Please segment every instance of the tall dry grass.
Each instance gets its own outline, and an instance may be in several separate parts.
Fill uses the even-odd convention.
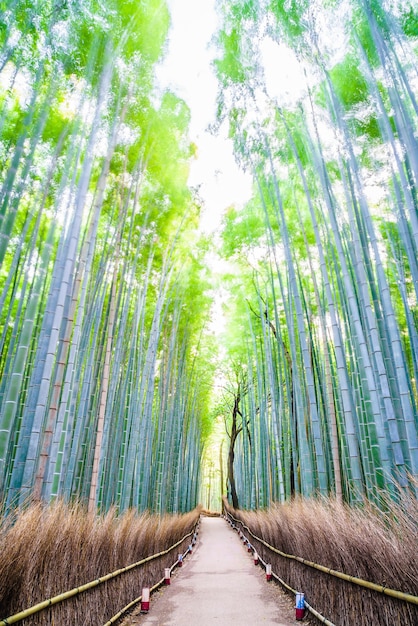
[[[81,585],[168,548],[192,530],[199,518],[200,510],[196,509],[188,514],[160,516],[137,513],[131,510],[119,516],[113,510],[102,516],[91,516],[78,504],[68,505],[58,501],[54,505],[33,504],[0,521],[0,620],[44,600]],[[124,574],[93,589],[24,620],[20,623],[24,625],[73,624],[89,626],[93,624],[102,624],[140,594],[144,585],[153,585],[164,576],[164,568],[172,565],[181,551],[185,551],[190,542],[190,537],[180,547],[169,554]]]
[[[418,502],[412,493],[402,492],[397,503],[386,502],[385,512],[376,509],[368,503],[354,509],[333,500],[322,499],[296,500],[286,504],[273,506],[269,511],[257,512],[234,510],[226,504],[226,508],[246,525],[257,536],[284,553],[295,555],[324,566],[377,584],[413,595],[418,596]],[[418,606],[382,594],[341,580],[292,560],[276,555],[259,542],[251,539],[253,545],[264,561],[272,563],[272,570],[294,589],[305,593],[306,599],[317,611],[339,626],[418,626]]]

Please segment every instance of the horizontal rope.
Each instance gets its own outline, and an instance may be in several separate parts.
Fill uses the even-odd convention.
[[[135,606],[140,603],[142,599],[142,595],[132,601],[118,612],[118,613],[111,617],[103,626],[110,626],[113,624],[128,611]],[[155,585],[150,588],[150,593],[151,593],[160,587],[164,582],[166,578],[161,578]],[[179,562],[179,558],[170,568],[170,573]],[[182,556],[184,558],[190,550],[189,547]]]
[[[418,597],[413,595],[379,585],[366,580],[349,575],[315,563],[294,555],[287,554],[272,546],[259,537],[253,534],[251,530],[240,520],[234,517],[231,513],[227,513],[234,521],[239,523],[248,531],[251,536],[273,552],[283,557],[301,562],[305,565],[323,572],[335,577],[372,590],[413,604],[418,604]]]
[[[334,626],[336,625],[322,615],[317,611],[305,600],[304,605],[319,621],[323,623],[327,626]],[[298,592],[290,586],[274,572],[272,570],[271,574],[279,583],[296,596]],[[243,527],[247,529],[250,534],[255,538],[249,530],[240,520],[236,520],[230,513],[226,513],[235,521],[237,521],[242,524]],[[257,557],[259,561],[263,564],[264,568],[267,569],[267,564],[257,552]],[[248,544],[251,546],[250,542],[247,540]],[[244,537],[246,536],[242,533]]]
[[[41,602],[27,609],[6,618],[0,620],[0,626],[7,626],[21,621],[26,618],[47,608],[80,594],[97,586],[128,571],[136,568],[148,562],[167,554],[180,545],[186,539],[194,533],[194,529],[177,542],[167,549],[143,559],[135,563],[120,569],[80,586]]]
[[[335,624],[326,618],[317,611],[305,600],[304,605],[308,610],[311,613],[322,623],[323,623],[327,626],[335,626]]]

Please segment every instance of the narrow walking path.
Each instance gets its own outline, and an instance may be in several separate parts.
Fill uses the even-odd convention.
[[[251,555],[246,550],[236,534],[222,518],[202,518],[197,548],[185,561],[182,568],[176,570],[170,586],[163,587],[151,596],[151,605],[149,613],[140,615],[139,611],[124,621],[124,626],[139,625],[168,626],[211,626],[215,624],[225,626],[265,625],[288,626],[302,623],[295,620],[294,599],[288,596],[273,582],[266,583],[264,570],[255,566]]]

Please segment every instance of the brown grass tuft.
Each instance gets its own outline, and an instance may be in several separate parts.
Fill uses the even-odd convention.
[[[298,499],[284,505],[275,505],[265,512],[237,511],[225,505],[232,515],[242,521],[257,536],[284,553],[294,555],[346,574],[413,595],[418,596],[418,566],[417,562],[418,532],[418,502],[414,494],[406,491],[400,492],[398,502],[386,501],[384,513],[366,502],[361,507],[351,508],[334,500],[322,498],[306,500]],[[292,560],[277,555],[255,540],[251,540],[263,560],[271,562],[273,570],[295,590],[304,592],[308,602],[323,615],[340,626],[387,625],[415,626],[418,622],[418,606],[382,594],[341,580]]]
[[[38,503],[21,510],[14,515],[0,521],[0,620],[38,603],[168,548],[192,530],[199,518],[200,510],[196,509],[188,514],[159,516],[130,510],[119,516],[114,509],[102,516],[91,516],[78,504],[67,505],[60,501],[48,506]],[[189,537],[178,549],[142,567],[126,573],[93,589],[24,620],[20,624],[97,624],[104,623],[124,606],[141,594],[142,587],[146,584],[152,585],[163,577],[165,568],[174,563],[180,551],[185,551],[190,542]]]
[[[202,509],[201,514],[206,517],[220,517],[220,513],[219,512],[213,511],[206,509]]]

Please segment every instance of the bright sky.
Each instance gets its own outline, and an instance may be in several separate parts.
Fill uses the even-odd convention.
[[[217,82],[211,68],[211,62],[216,56],[215,46],[209,44],[217,28],[217,19],[214,0],[167,0],[172,18],[172,25],[169,35],[169,48],[164,62],[157,72],[157,76],[161,84],[172,88],[175,93],[186,101],[191,110],[190,138],[198,147],[198,158],[192,163],[189,183],[193,186],[199,187],[199,195],[203,198],[205,205],[202,215],[201,227],[204,232],[212,232],[219,224],[223,210],[230,205],[244,203],[251,195],[251,180],[238,169],[232,154],[232,143],[223,136],[214,136],[206,129],[215,119]]]

